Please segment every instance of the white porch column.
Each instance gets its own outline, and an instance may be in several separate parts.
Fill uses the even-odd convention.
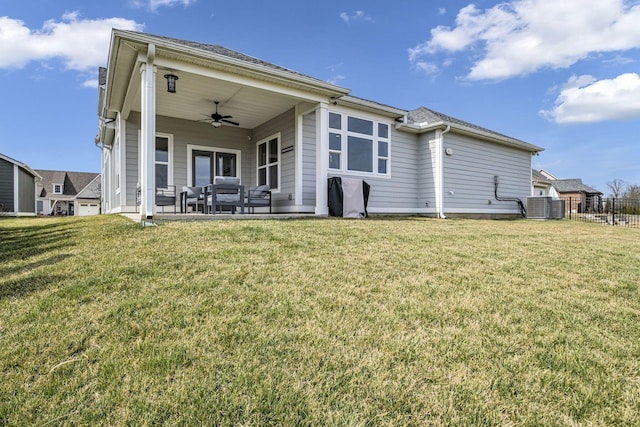
[[[319,107],[316,111],[316,198],[315,215],[328,216],[328,163],[329,147],[328,118],[328,103],[320,103]]]
[[[141,199],[140,213],[142,219],[149,219],[153,217],[155,201],[155,123],[156,114],[155,95],[155,67],[153,63],[155,58],[155,45],[149,43],[147,55],[147,61],[141,65],[140,71],[141,75],[141,136],[140,159],[140,171]]]

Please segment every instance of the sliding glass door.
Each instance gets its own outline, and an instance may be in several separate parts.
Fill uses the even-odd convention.
[[[192,150],[192,181],[194,186],[204,186],[213,183],[214,176],[237,176],[237,155],[234,153],[198,150]]]

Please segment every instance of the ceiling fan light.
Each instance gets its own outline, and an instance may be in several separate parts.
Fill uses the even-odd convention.
[[[215,128],[217,128],[221,126],[222,125],[221,122],[216,121],[212,121],[211,125]]]

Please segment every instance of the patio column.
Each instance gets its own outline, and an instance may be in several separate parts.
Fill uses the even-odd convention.
[[[141,202],[140,211],[142,219],[153,219],[155,200],[155,119],[156,114],[155,95],[155,68],[154,64],[155,54],[155,45],[149,43],[147,54],[147,59],[145,63],[142,63],[140,70],[141,78],[141,137],[139,182],[140,180]]]
[[[316,111],[316,200],[315,215],[328,216],[328,161],[329,145],[328,122],[328,103],[320,103],[319,107]]]

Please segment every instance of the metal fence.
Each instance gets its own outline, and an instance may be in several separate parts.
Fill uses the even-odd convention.
[[[599,198],[596,200],[589,200],[570,198],[565,199],[565,218],[570,220],[599,223],[615,226],[619,226],[635,228],[640,228],[640,200],[623,198]]]

